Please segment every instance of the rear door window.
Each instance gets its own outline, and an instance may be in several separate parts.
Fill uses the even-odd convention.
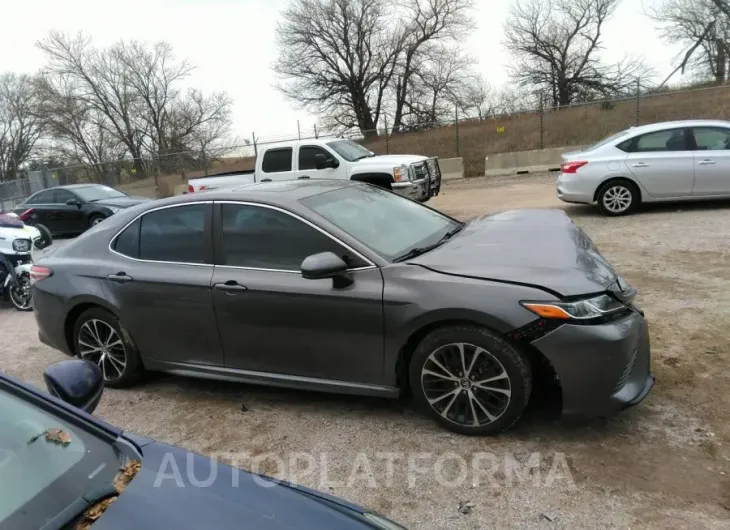
[[[621,150],[631,153],[666,152],[672,152],[685,151],[689,150],[686,136],[685,129],[668,129],[649,133],[635,137],[624,142],[618,146]]]
[[[139,259],[153,261],[198,264],[205,263],[205,236],[207,204],[193,204],[162,209],[145,214],[141,219],[139,238]],[[133,249],[134,245],[133,233],[130,233],[128,242],[122,241]]]
[[[262,171],[265,173],[269,173],[288,172],[292,171],[292,148],[283,148],[279,149],[270,149],[265,152],[262,164]]]

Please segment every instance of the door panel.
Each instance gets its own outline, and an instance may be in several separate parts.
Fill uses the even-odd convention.
[[[227,367],[256,371],[378,384],[382,377],[383,361],[383,312],[382,303],[383,281],[380,271],[353,250],[345,247],[314,225],[279,208],[233,202],[216,204],[214,220],[216,268],[213,279],[213,298]],[[348,286],[335,288],[333,279],[305,280],[299,271],[305,257],[322,252],[331,252],[342,258],[349,267],[354,282]]]
[[[67,205],[66,201],[70,199],[79,200],[74,194],[66,190],[60,189],[53,189],[53,208],[58,221],[59,231],[72,233],[82,231],[87,229],[86,216],[79,205]]]
[[[212,266],[202,266],[132,261],[120,257],[111,264],[105,262],[102,278],[105,294],[114,307],[118,308],[121,321],[132,337],[143,358],[159,361],[193,363],[222,366],[223,358],[211,293]],[[108,279],[107,276],[120,274],[131,277],[132,281],[121,283]]]
[[[101,276],[107,298],[118,310],[122,324],[126,327],[144,358],[158,361],[194,363],[222,366],[223,357],[211,293],[211,280],[213,275],[212,250],[209,237],[211,222],[212,204],[196,203],[171,206],[150,211],[124,229],[112,242],[111,259],[103,261]]]
[[[296,273],[260,270],[250,270],[216,266],[213,284],[233,282],[245,287],[246,291],[226,292],[214,288],[213,297],[227,367],[256,371],[376,384],[382,380],[383,364],[383,312],[382,303],[383,281],[379,268],[353,272],[354,284],[344,289],[334,288],[332,279],[308,280]]]
[[[693,194],[697,196],[707,196],[730,195],[730,129],[715,127],[693,128],[693,135],[696,147],[694,154],[695,170],[695,180]]]
[[[637,178],[649,195],[658,198],[686,197],[691,196],[694,183],[694,155],[687,141],[687,131],[683,128],[652,132],[630,139],[623,143],[621,148],[629,152],[625,162],[629,171]]]

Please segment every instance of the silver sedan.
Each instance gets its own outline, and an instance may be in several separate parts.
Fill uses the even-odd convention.
[[[556,185],[558,198],[569,203],[597,204],[605,215],[616,216],[631,213],[642,203],[669,201],[730,198],[730,121],[694,120],[659,123],[630,128],[607,138],[583,151],[564,154],[560,174]]]

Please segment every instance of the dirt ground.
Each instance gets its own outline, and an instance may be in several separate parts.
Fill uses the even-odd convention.
[[[448,433],[414,411],[407,402],[348,397],[158,376],[131,390],[107,390],[97,411],[99,417],[128,430],[205,454],[246,453],[259,459],[239,461],[240,466],[283,476],[374,509],[414,529],[549,528],[730,528],[730,223],[730,203],[654,207],[628,218],[604,219],[593,208],[564,205],[554,198],[554,178],[544,177],[459,181],[447,186],[432,205],[461,218],[517,208],[564,208],[593,239],[603,254],[639,289],[639,301],[650,322],[656,388],[642,404],[613,418],[580,425],[568,425],[529,415],[511,432],[495,438],[467,438]],[[65,357],[38,343],[33,316],[0,307],[0,369],[41,387],[44,367]],[[476,473],[475,454],[497,463],[489,480]],[[467,462],[465,481],[459,462]],[[413,458],[423,452],[421,464]]]

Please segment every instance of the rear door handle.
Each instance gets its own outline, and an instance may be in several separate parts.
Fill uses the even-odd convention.
[[[123,272],[118,272],[120,273],[109,275],[108,274],[107,279],[115,283],[122,284],[132,282],[133,278],[127,275]]]
[[[642,168],[649,167],[649,165],[645,163],[641,162],[638,163],[634,164],[633,163],[633,167],[638,168]]]
[[[713,160],[707,159],[699,162],[698,165],[714,165],[716,162]]]
[[[218,283],[214,284],[214,288],[227,293],[234,294],[241,292],[247,291],[247,287],[239,284],[234,280],[230,280],[224,283]]]

